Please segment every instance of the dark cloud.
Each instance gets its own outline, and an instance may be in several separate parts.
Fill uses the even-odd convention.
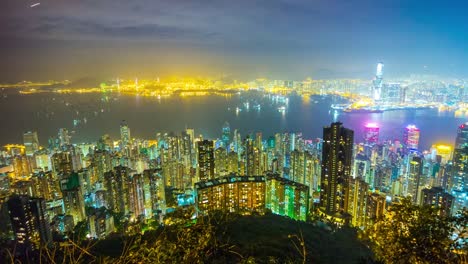
[[[174,26],[167,26],[156,24],[129,24],[123,25],[113,24],[106,24],[96,21],[82,20],[65,17],[56,17],[52,18],[46,18],[42,20],[37,24],[22,29],[23,32],[27,32],[38,37],[67,37],[73,39],[90,37],[100,39],[112,38],[115,39],[152,39],[156,40],[175,39],[183,40],[190,39],[203,39],[216,37],[217,32],[205,32],[194,29]]]
[[[123,72],[150,73],[154,71],[184,69],[214,69],[210,72],[233,71],[242,75],[255,75],[261,68],[261,74],[295,78],[311,75],[333,76],[337,75],[348,76],[354,74],[366,77],[364,72],[371,72],[376,61],[385,60],[395,75],[419,70],[424,64],[444,74],[447,64],[456,65],[460,75],[466,75],[463,71],[468,68],[468,52],[464,46],[468,20],[464,13],[467,6],[465,2],[448,3],[432,0],[405,1],[401,0],[361,0],[357,1],[333,0],[143,0],[136,1],[120,0],[44,0],[37,8],[29,8],[31,2],[19,0],[3,0],[0,16],[0,55],[3,59],[0,63],[0,78],[15,76],[27,77],[35,70],[25,71],[27,67],[45,69],[40,74],[49,75],[43,78],[56,78],[67,70],[76,75],[86,72],[95,60],[109,63],[93,70],[104,75],[119,74]]]

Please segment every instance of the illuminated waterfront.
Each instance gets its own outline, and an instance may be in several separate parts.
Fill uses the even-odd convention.
[[[321,137],[322,127],[330,123],[335,118],[354,130],[356,139],[363,139],[363,125],[368,122],[378,123],[381,127],[380,140],[400,138],[406,125],[415,123],[421,130],[421,148],[428,149],[433,143],[440,142],[453,144],[456,127],[467,120],[465,116],[455,116],[454,111],[440,112],[436,109],[391,111],[380,113],[350,114],[335,112],[329,108],[331,104],[342,102],[338,98],[314,96],[310,97],[289,96],[289,101],[284,112],[277,110],[285,104],[256,91],[228,97],[212,95],[186,98],[177,96],[159,99],[152,97],[121,95],[106,93],[74,94],[61,94],[43,93],[31,95],[21,95],[14,91],[9,91],[7,98],[1,98],[0,111],[5,114],[0,117],[0,122],[8,125],[8,129],[2,130],[0,144],[19,143],[23,132],[29,130],[37,130],[41,141],[45,143],[49,136],[55,134],[58,128],[65,127],[74,132],[72,142],[94,141],[106,133],[114,137],[118,137],[116,126],[123,119],[127,120],[135,130],[135,136],[145,138],[153,138],[156,132],[178,132],[192,126],[198,133],[210,138],[220,137],[222,124],[227,120],[233,129],[239,129],[243,134],[261,132],[267,137],[277,132],[302,132],[305,138],[314,138]],[[14,114],[16,119],[9,118]]]

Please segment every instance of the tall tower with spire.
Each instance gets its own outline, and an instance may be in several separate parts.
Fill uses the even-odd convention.
[[[383,74],[384,64],[381,62],[380,62],[377,64],[376,75],[373,85],[373,99],[376,100],[380,100],[381,98],[383,82]]]

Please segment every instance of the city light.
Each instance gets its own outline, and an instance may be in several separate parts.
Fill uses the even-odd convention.
[[[0,190],[0,263],[388,263],[468,263],[468,54],[465,47],[468,2],[414,0],[413,4],[389,5],[390,1],[184,1],[8,1],[0,9]]]
[[[379,128],[379,127],[377,123],[367,123],[366,126],[368,128]]]

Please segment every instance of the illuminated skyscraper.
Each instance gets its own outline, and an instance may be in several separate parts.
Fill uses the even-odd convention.
[[[48,150],[42,150],[34,154],[35,157],[36,167],[37,168],[44,170],[42,171],[47,171],[51,169],[52,169],[51,160],[47,151]]]
[[[227,175],[228,173],[228,163],[229,161],[227,157],[228,157],[228,155],[225,148],[221,147],[215,150],[215,173],[216,177],[222,177]]]
[[[199,182],[195,184],[196,194],[196,205],[201,212],[205,212],[219,210],[230,212],[248,213],[255,212],[263,212],[265,208],[265,176],[245,177],[230,175],[230,176]]]
[[[112,214],[106,210],[96,209],[91,212],[88,218],[89,236],[93,238],[102,239],[109,235],[110,233],[114,232],[115,227],[114,226],[114,218]]]
[[[26,155],[30,156],[34,154],[35,152],[39,150],[39,142],[37,132],[33,132],[29,131],[23,134],[23,140],[25,147]]]
[[[376,77],[382,79],[383,75],[383,71],[384,65],[382,62],[380,62],[377,64]]]
[[[188,128],[187,127],[186,132],[190,137],[190,140],[192,144],[192,148],[195,149],[196,146],[195,135],[194,129]]]
[[[455,149],[454,153],[453,158],[452,176],[449,182],[449,186],[452,190],[465,191],[468,189],[468,146],[463,148],[459,148]]]
[[[434,187],[430,189],[423,189],[422,192],[421,205],[431,205],[439,209],[439,214],[442,216],[450,216],[454,202],[454,197],[448,193],[440,187]]]
[[[222,137],[223,145],[224,145],[226,150],[229,151],[230,137],[230,127],[228,122],[225,122],[222,129]]]
[[[74,172],[65,176],[60,180],[60,188],[62,192],[64,205],[66,214],[71,215],[73,218],[75,226],[77,223],[86,219],[85,211],[84,196],[82,188],[82,183],[78,173]]]
[[[46,205],[45,200],[41,198],[31,198],[27,196],[20,196],[14,195],[7,201],[11,222],[17,243],[17,250],[24,254],[25,253],[39,248],[39,245],[43,245],[52,241],[52,236],[48,220],[47,221]]]
[[[245,150],[244,152],[245,166],[245,170],[244,175],[251,176],[255,175],[255,151],[254,144],[253,140],[249,137],[247,137],[244,142],[244,146]]]
[[[70,137],[66,128],[60,128],[59,131],[59,135],[58,133],[60,145],[61,147],[66,146],[71,144]]]
[[[371,162],[369,158],[365,155],[361,154],[357,154],[354,160],[353,172],[352,176],[354,177],[352,178],[360,178],[362,179],[372,187],[373,187],[374,183],[374,177],[372,177],[371,168]]]
[[[255,147],[260,151],[264,150],[263,149],[262,133],[261,132],[257,132],[256,134],[255,143]]]
[[[265,177],[266,183],[265,202],[266,208],[271,210],[275,214],[289,217],[296,220],[306,221],[308,213],[309,191],[309,187],[305,185],[281,177],[277,174],[269,174]]]
[[[166,207],[164,183],[162,178],[160,169],[149,169],[143,171],[144,183],[144,194],[145,210],[145,214],[146,218],[151,218],[156,215],[160,214],[161,215],[165,214]]]
[[[375,123],[369,123],[365,125],[364,133],[364,137],[365,143],[370,144],[374,144],[378,143],[379,137],[379,130],[380,130],[379,126]]]
[[[386,201],[386,197],[383,195],[377,193],[373,193],[367,196],[367,204],[366,213],[367,217],[366,222],[366,226],[371,226],[376,222],[383,218],[385,211]]]
[[[104,180],[105,186],[107,193],[107,202],[109,209],[115,212],[126,213],[128,212],[128,208],[127,199],[129,196],[127,190],[128,186],[127,181],[129,177],[129,168],[122,166],[117,166],[111,171],[104,173]]]
[[[131,138],[130,129],[127,124],[125,120],[123,120],[120,125],[120,134],[121,138],[122,148],[128,148],[131,143]]]
[[[69,174],[73,169],[72,157],[70,153],[68,152],[59,152],[52,155],[51,160],[53,172],[57,175],[60,173]]]
[[[307,151],[301,151],[295,150],[291,152],[291,163],[289,175],[291,180],[306,185],[310,186],[312,184],[313,170],[313,156]]]
[[[455,144],[455,148],[463,148],[467,146],[468,146],[468,122],[463,124],[458,127],[457,135]]]
[[[373,96],[374,100],[380,100],[381,98],[382,89],[383,83],[383,72],[384,64],[382,63],[378,63],[377,66],[376,72],[376,76],[373,85]]]
[[[323,132],[322,166],[320,192],[320,209],[325,213],[329,215],[334,215],[338,213],[347,211],[348,201],[348,183],[351,176],[353,144],[353,140],[354,132],[351,130],[344,127],[339,121],[335,123],[332,123],[330,127],[324,127]]]
[[[404,142],[408,150],[417,150],[419,145],[420,130],[414,125],[409,125],[405,128],[404,135]]]
[[[400,83],[388,83],[384,85],[383,84],[383,89],[381,97],[384,102],[391,103],[399,103],[401,100],[401,94],[402,90],[401,85]]]
[[[30,163],[27,156],[23,155],[17,155],[13,157],[12,161],[15,174],[16,177],[20,177],[29,176],[31,172],[31,168]]]
[[[215,178],[214,167],[214,146],[213,141],[205,140],[198,142],[198,163],[199,181],[205,181],[210,180]]]
[[[228,173],[237,174],[239,173],[239,162],[238,155],[236,152],[232,151],[230,152],[229,152],[227,157],[228,161],[227,160],[228,166]]]
[[[423,166],[423,161],[421,157],[414,156],[410,162],[408,180],[408,189],[407,194],[411,196],[413,200],[414,203],[418,203],[420,199],[421,181]]]
[[[349,197],[348,212],[352,217],[352,225],[358,227],[364,227],[366,222],[367,198],[367,193],[369,186],[362,178],[358,177],[359,178],[350,178],[348,190],[349,190]]]
[[[441,144],[433,146],[433,149],[435,149],[437,155],[441,156],[441,162],[442,164],[446,164],[448,161],[452,160],[452,147],[448,145],[442,145]]]

